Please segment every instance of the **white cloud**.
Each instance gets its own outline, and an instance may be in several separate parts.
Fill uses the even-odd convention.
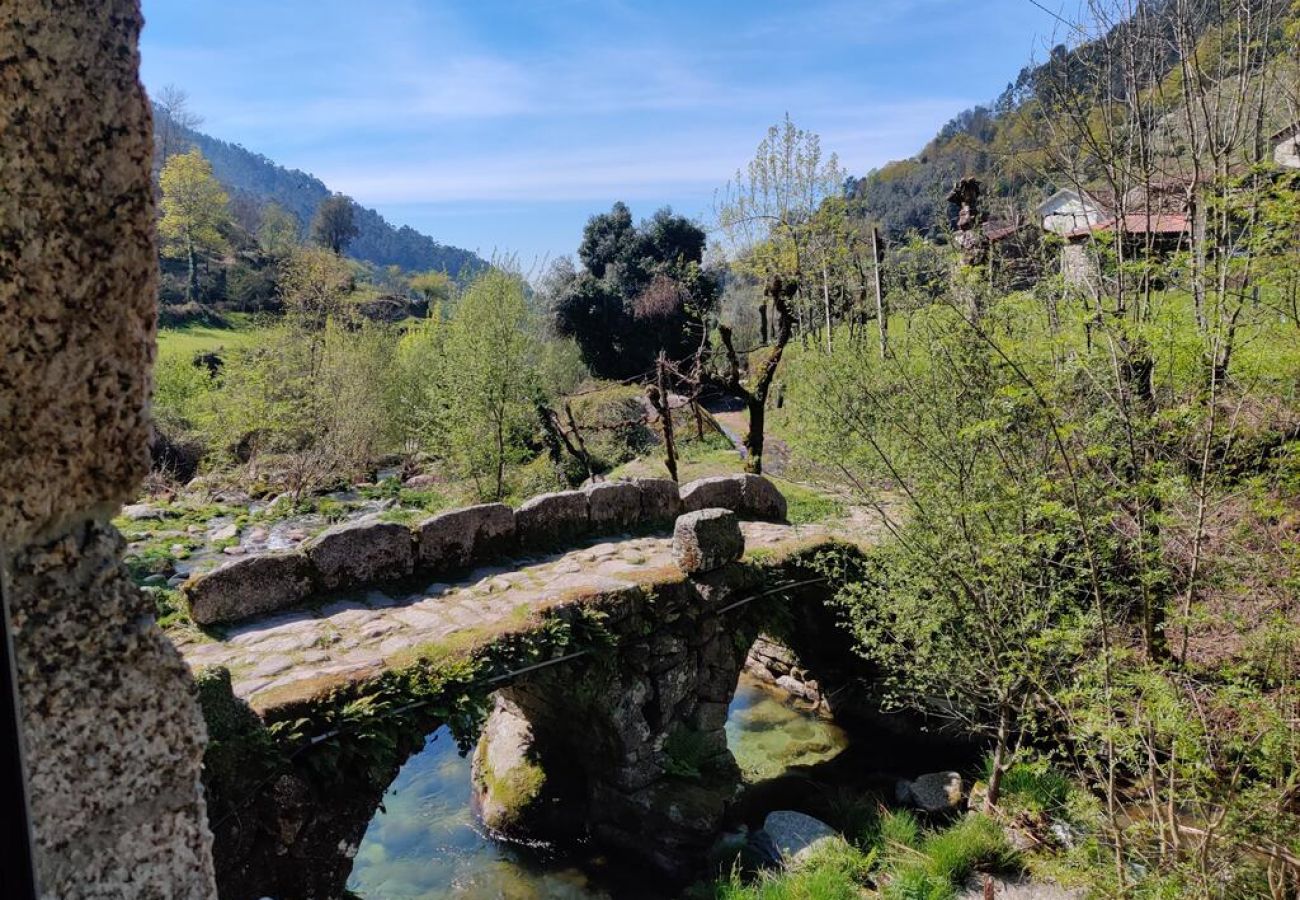
[[[676,129],[647,139],[610,141],[594,146],[539,143],[527,149],[446,153],[432,150],[425,156],[397,162],[372,155],[320,158],[310,168],[327,183],[368,203],[388,204],[599,199],[615,196],[637,199],[719,188],[750,158],[766,126],[758,125],[750,129],[708,126]],[[931,134],[937,125],[967,104],[961,100],[932,100],[902,105],[881,104],[807,117],[825,120],[825,127],[800,120],[805,126],[822,132],[824,150],[837,153],[847,170],[860,174],[889,160],[912,153],[919,146],[917,136]]]

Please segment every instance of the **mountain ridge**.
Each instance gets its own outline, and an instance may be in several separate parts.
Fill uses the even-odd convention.
[[[305,233],[320,203],[333,193],[323,181],[310,173],[281,165],[265,155],[170,120],[166,111],[155,105],[153,114],[187,145],[197,147],[212,165],[214,174],[236,202],[250,203],[259,210],[272,201],[293,213],[299,220]],[[455,280],[463,282],[489,267],[489,263],[473,251],[442,243],[406,225],[394,226],[375,210],[356,203],[357,235],[346,249],[346,255],[382,267],[395,265],[409,272],[434,269],[444,271]]]

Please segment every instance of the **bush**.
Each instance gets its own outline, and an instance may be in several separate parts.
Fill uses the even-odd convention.
[[[1002,798],[1035,813],[1050,814],[1059,813],[1066,808],[1070,798],[1071,784],[1068,778],[1044,763],[1015,763],[1004,773],[1001,788]],[[986,763],[986,779],[991,773],[991,758]]]
[[[1000,827],[989,818],[978,814],[965,817],[948,829],[932,833],[921,839],[914,816],[893,813],[882,822],[882,834],[890,831],[900,846],[917,848],[917,853],[895,852],[896,870],[884,896],[901,900],[944,900],[955,896],[955,889],[977,871],[1000,871],[1018,868],[1017,856]]]

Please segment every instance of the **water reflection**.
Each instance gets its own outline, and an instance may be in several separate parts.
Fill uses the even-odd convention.
[[[389,789],[362,842],[347,887],[358,896],[370,900],[441,900],[445,898],[480,898],[580,900],[650,900],[667,896],[638,876],[629,878],[597,855],[522,847],[483,836],[471,811],[469,760],[460,757],[449,734],[443,728],[428,739],[424,749],[406,763]],[[832,757],[847,744],[841,729],[796,708],[756,681],[743,676],[730,709],[726,730],[731,748],[748,780],[775,777],[791,766],[816,764]]]
[[[847,735],[835,724],[796,707],[787,695],[764,685],[747,675],[742,675],[729,711],[726,729],[728,744],[747,781],[752,782],[775,778],[795,766],[811,766],[831,759],[848,745]]]

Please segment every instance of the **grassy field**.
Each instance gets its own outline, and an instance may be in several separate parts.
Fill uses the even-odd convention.
[[[224,327],[205,323],[195,323],[179,327],[160,328],[157,335],[159,358],[177,355],[191,357],[195,354],[222,349],[232,349],[251,345],[256,342],[262,329],[256,317],[250,314],[229,313],[224,316],[230,324]]]

